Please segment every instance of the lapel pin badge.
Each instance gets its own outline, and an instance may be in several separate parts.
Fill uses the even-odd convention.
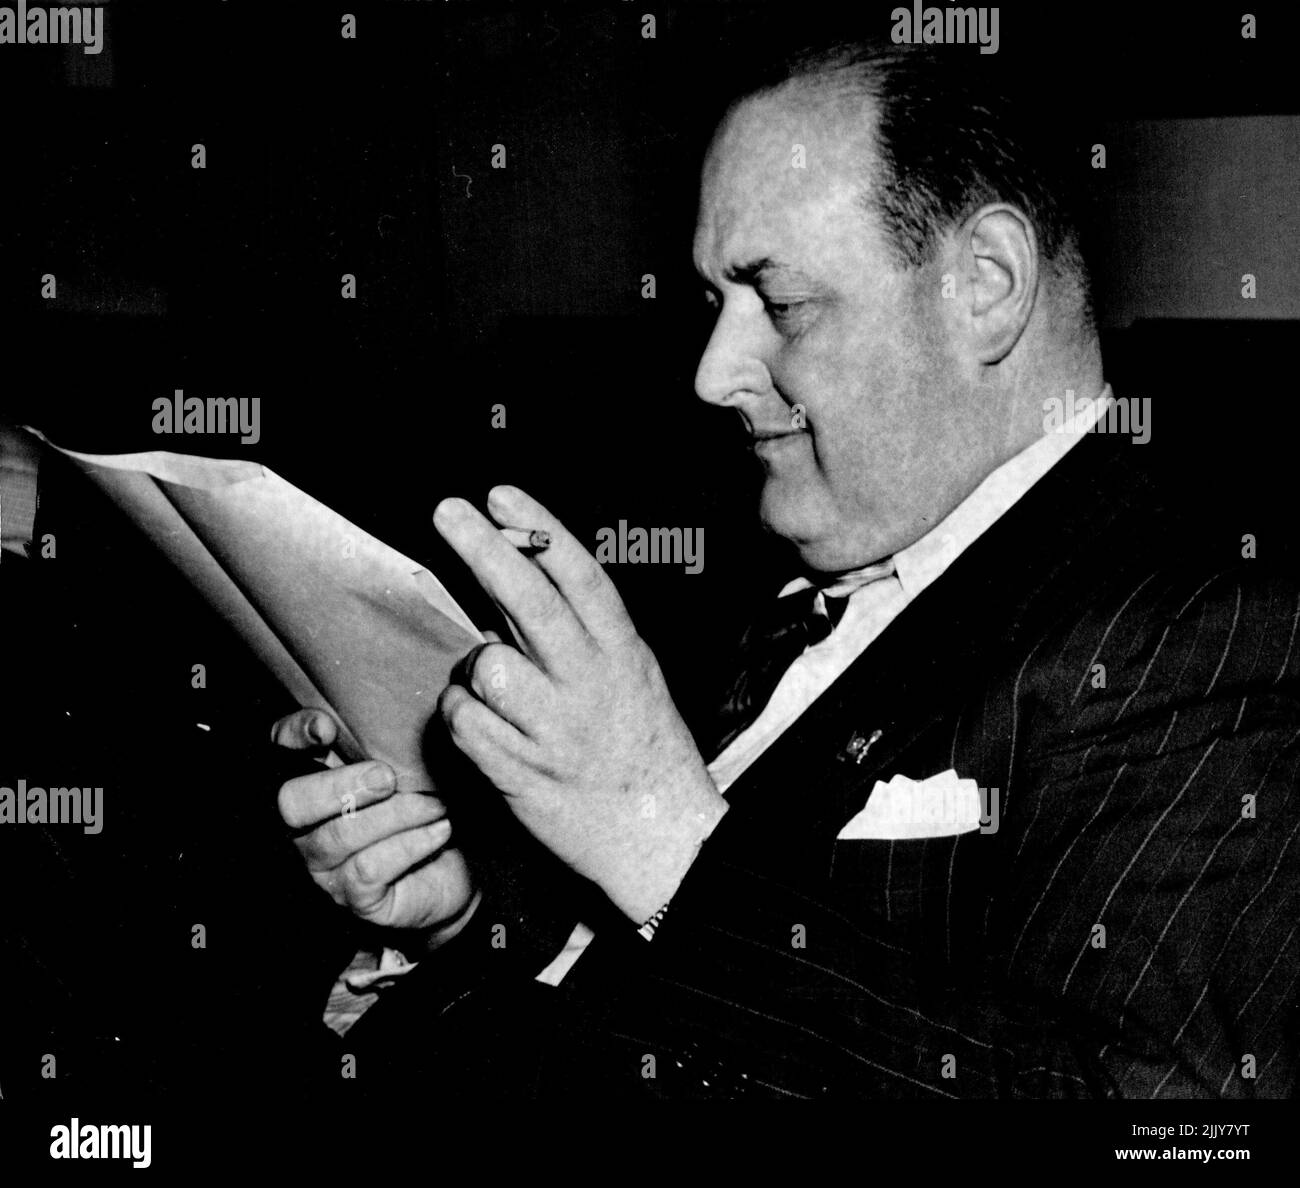
[[[883,731],[876,728],[869,737],[864,737],[861,733],[855,732],[841,753],[840,758],[844,761],[860,765],[865,759],[872,746],[882,737]]]

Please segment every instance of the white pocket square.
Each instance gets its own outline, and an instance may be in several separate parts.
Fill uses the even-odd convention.
[[[886,783],[877,781],[863,809],[851,819],[838,835],[837,840],[901,840],[953,836],[977,830],[981,827],[982,804],[979,788],[974,780],[959,778],[953,768],[918,782],[897,774]]]

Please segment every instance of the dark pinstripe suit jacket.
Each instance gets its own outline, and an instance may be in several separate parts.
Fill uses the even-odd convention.
[[[1300,962],[1300,809],[1295,788],[1300,745],[1300,583],[1242,555],[1242,540],[1197,540],[1135,468],[1145,458],[1127,439],[1087,437],[934,583],[728,792],[732,808],[703,849],[650,945],[626,929],[604,929],[558,991],[535,989],[546,1005],[522,1011],[519,997],[499,997],[481,1029],[525,1043],[546,1016],[549,1033],[533,1084],[580,1093],[917,1097],[1290,1096],[1297,1071],[1295,985]],[[999,795],[997,831],[915,841],[835,840],[878,779],[929,777],[950,768]],[[859,763],[852,742],[880,729],[882,735]]]

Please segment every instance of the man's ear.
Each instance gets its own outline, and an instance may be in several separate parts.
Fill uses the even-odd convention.
[[[959,233],[967,276],[967,332],[974,355],[983,364],[997,364],[1011,352],[1029,322],[1037,292],[1039,277],[1038,245],[1032,224],[1016,208],[1003,204],[989,204],[966,219]]]

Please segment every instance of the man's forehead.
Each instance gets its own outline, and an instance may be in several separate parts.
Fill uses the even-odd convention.
[[[760,272],[799,269],[802,258],[830,247],[828,241],[861,229],[860,199],[865,181],[865,131],[860,111],[853,119],[832,105],[797,101],[779,95],[748,100],[733,110],[716,135],[704,165],[694,251],[696,268]]]
[[[828,279],[833,274],[863,261],[878,249],[861,202],[861,185],[855,180],[847,179],[817,192],[779,193],[765,197],[752,189],[702,202],[693,247],[695,268],[704,276],[745,284]]]

